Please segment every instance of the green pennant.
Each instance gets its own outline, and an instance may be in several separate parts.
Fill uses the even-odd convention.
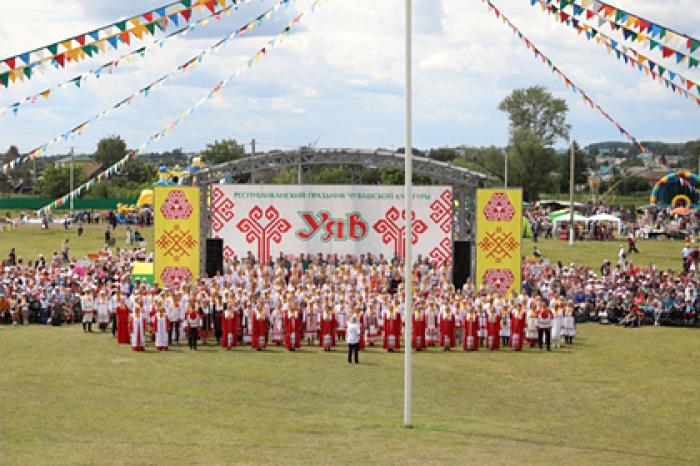
[[[126,30],[127,22],[125,19],[124,21],[122,21],[115,23],[116,27],[122,32]]]
[[[566,0],[560,0],[560,9],[562,9],[562,10],[567,6],[569,2]]]
[[[621,10],[617,10],[615,16],[615,20],[616,22],[620,22],[624,19],[625,15],[625,12]]]
[[[666,70],[666,68],[660,65],[658,65],[658,70],[659,76],[663,76],[663,75]]]
[[[76,87],[80,88],[81,84],[82,77],[81,79],[80,75],[79,77],[77,77],[72,80],[76,86]]]
[[[151,35],[155,35],[155,23],[147,23],[145,26],[147,30]]]
[[[595,38],[596,34],[597,36],[598,31],[595,29],[591,28],[591,38]]]
[[[145,56],[145,47],[142,47],[138,49],[133,52],[135,53],[141,56],[141,57]]]
[[[1,74],[0,75],[0,84],[1,84],[6,87],[8,87],[9,77],[9,72]]]
[[[692,53],[700,47],[700,41],[694,40],[696,39],[691,39],[690,44],[690,52]]]
[[[49,45],[47,48],[51,54],[52,55],[56,55],[57,53],[59,44],[57,43],[55,44]]]
[[[551,8],[552,14],[556,14],[559,10],[557,7],[553,6]]]
[[[654,48],[660,45],[659,42],[656,41],[652,39],[649,39],[650,49],[650,50],[654,50]]]
[[[619,50],[615,49],[615,52],[618,60],[619,59],[621,58],[621,52]]]
[[[696,84],[697,92],[700,93],[700,84],[698,84],[697,86]]]
[[[161,31],[165,31],[166,30],[166,26],[164,21],[159,20],[154,23],[159,27],[159,28]]]
[[[86,46],[82,47],[83,52],[87,54],[89,56],[87,57],[92,57],[93,51],[91,44]]]
[[[25,76],[29,79],[31,78],[32,70],[31,72],[31,67],[28,66],[23,69],[23,71]]]
[[[638,36],[636,32],[630,31],[630,37],[633,42],[636,41]]]
[[[661,28],[660,34],[659,35],[659,39],[663,39],[665,37],[666,33],[667,32],[665,28]]]
[[[700,61],[697,59],[693,57],[689,57],[689,68],[697,68],[700,63]],[[700,86],[699,89],[700,91]]]
[[[191,6],[191,0],[181,0],[181,2],[186,8],[190,8]]]

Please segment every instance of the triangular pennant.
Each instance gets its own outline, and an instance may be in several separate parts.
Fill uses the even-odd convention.
[[[215,0],[209,0],[204,3],[207,8],[208,9],[209,9],[212,14],[215,13]]]
[[[96,30],[89,33],[89,34],[95,42],[99,40],[99,30]]]
[[[142,40],[144,32],[145,32],[146,28],[143,26],[139,26],[132,29],[132,34],[135,36],[140,40]]]
[[[13,70],[15,69],[16,61],[16,57],[12,57],[5,60],[5,63]]]
[[[691,53],[695,52],[700,46],[700,41],[699,41],[692,39],[688,39],[688,49],[689,47]]]
[[[80,35],[82,36],[78,36],[74,39],[81,45],[79,46],[84,46],[86,42],[86,36],[84,35]]]
[[[170,21],[174,23],[177,28],[179,25],[179,17],[177,13],[169,16]]]
[[[1,83],[4,87],[8,87],[9,79],[9,72],[5,72],[7,73],[1,73],[0,76],[0,85]]]
[[[152,22],[153,20],[153,12],[151,11],[152,12],[145,13],[143,16],[144,20],[145,18],[147,22]]]
[[[122,41],[128,45],[130,45],[130,36],[129,31],[125,31],[121,33],[120,32],[119,36]]]
[[[59,44],[57,43],[55,44],[54,44],[47,46],[47,48],[51,54],[52,55],[56,55],[58,51],[58,48]]]
[[[155,23],[149,23],[145,25],[145,26],[147,30],[151,35],[155,35]]]
[[[24,53],[20,55],[19,54],[20,59],[26,64],[28,65],[31,59],[30,54],[31,53]]]
[[[39,94],[46,99],[48,99],[50,95],[51,91],[52,90],[48,89],[44,91]]]
[[[191,9],[187,8],[180,11],[181,14],[187,23],[188,22],[189,22],[191,15]]]
[[[29,79],[31,78],[32,71],[31,67],[25,67],[23,70],[25,76]]]
[[[166,8],[164,7],[162,7],[155,10],[154,10],[156,14],[162,17],[166,16]]]
[[[686,56],[680,52],[675,52],[676,57],[676,61],[679,65],[686,57]]]
[[[67,52],[68,51],[72,50],[72,40],[69,39],[61,43],[61,44]]]
[[[62,67],[64,67],[65,61],[65,54],[59,54],[55,56],[54,55],[54,60]]]
[[[129,22],[135,27],[139,26],[141,24],[140,22],[140,18],[136,17],[129,20]]]
[[[181,2],[185,7],[189,9],[191,6],[191,0],[181,0]]]
[[[111,36],[106,39],[111,46],[115,49],[119,48],[118,47],[118,40],[117,36]]]
[[[662,46],[662,56],[665,58],[667,58],[673,55],[674,54],[674,50],[665,46]]]
[[[127,21],[125,20],[115,23],[115,26],[122,32],[126,30],[127,25]]]
[[[693,57],[689,57],[689,68],[697,68],[700,63],[700,61],[697,59]]]
[[[76,87],[80,88],[82,79],[79,75],[78,77],[74,78],[72,81],[76,86]]]

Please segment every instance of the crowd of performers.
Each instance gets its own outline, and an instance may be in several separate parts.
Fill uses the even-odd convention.
[[[496,350],[506,347],[521,351],[524,346],[559,347],[562,341],[571,344],[576,332],[575,313],[572,301],[554,293],[526,293],[503,296],[467,285],[461,290],[454,290],[448,266],[433,267],[426,261],[417,261],[414,271],[414,303],[412,316],[404,315],[402,264],[369,255],[339,259],[335,256],[291,257],[282,256],[272,264],[262,265],[250,257],[228,261],[224,275],[203,278],[196,283],[163,288],[131,281],[128,270],[135,259],[144,259],[144,250],[103,253],[88,266],[83,260],[80,270],[54,261],[48,264],[41,258],[24,266],[5,267],[0,292],[0,313],[10,314],[14,324],[29,322],[30,302],[39,307],[39,321],[56,325],[62,322],[82,322],[84,332],[92,332],[94,324],[103,332],[111,331],[119,343],[130,344],[134,350],[143,351],[149,344],[161,351],[186,340],[193,351],[200,344],[217,344],[228,349],[245,344],[258,351],[277,344],[293,352],[304,346],[317,346],[329,351],[344,339],[348,320],[360,322],[360,348],[375,346],[391,351],[400,350],[407,323],[412,326],[412,347],[420,351],[433,347],[449,350],[460,348],[471,352],[479,349]]]
[[[200,344],[216,344],[228,349],[247,345],[260,352],[272,344],[294,352],[303,346],[317,346],[331,352],[345,336],[347,323],[351,318],[360,324],[359,349],[376,346],[391,352],[401,349],[406,320],[400,297],[390,298],[382,293],[340,292],[332,288],[306,291],[290,286],[283,287],[280,291],[264,290],[260,293],[246,293],[245,288],[231,287],[224,283],[219,286],[191,287],[187,285],[172,291],[135,293],[127,297],[117,291],[110,300],[103,295],[95,298],[89,293],[81,298],[86,332],[91,330],[92,315],[96,314],[101,332],[110,325],[119,343],[130,343],[134,351],[144,351],[149,340],[157,350],[164,350],[186,339],[192,351]],[[518,294],[509,299],[486,293],[441,295],[429,294],[416,300],[410,323],[412,327],[412,347],[420,352],[432,346],[447,351],[457,348],[474,352],[481,348],[493,351],[508,347],[520,351],[526,345],[558,349],[563,343],[573,344],[576,328],[573,304],[559,300],[547,301]]]

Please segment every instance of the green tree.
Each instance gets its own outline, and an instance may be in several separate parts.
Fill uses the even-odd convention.
[[[107,168],[123,158],[127,152],[127,147],[125,141],[120,136],[114,135],[101,139],[98,143],[97,148],[93,157],[95,161],[99,163],[102,168]]]
[[[575,165],[574,180],[576,185],[587,183],[588,179],[588,162],[585,157],[584,153],[576,143],[574,143],[575,157]],[[560,175],[560,182],[559,184],[561,193],[569,193],[570,169],[570,149],[565,156],[557,158],[560,166],[558,171]]]
[[[36,190],[40,195],[48,197],[55,198],[65,195],[70,191],[70,167],[66,166],[61,167],[53,164],[48,164],[45,169],[41,177],[37,182]],[[85,175],[80,167],[74,167],[74,187],[77,187],[88,179]]]
[[[3,163],[7,163],[15,159],[20,156],[20,154],[19,150],[15,145],[11,145],[7,151],[4,155],[2,159]]]
[[[534,86],[529,88],[515,90],[499,104],[498,108],[509,115],[511,136],[512,138],[519,129],[526,129],[538,137],[541,144],[546,147],[552,147],[558,138],[568,140],[570,127],[566,122],[567,104],[563,99],[554,98],[551,93],[541,86]]]
[[[428,154],[429,158],[439,161],[448,162],[452,161],[457,158],[457,153],[454,149],[446,148],[438,148],[436,149],[431,149]]]
[[[245,155],[245,150],[243,145],[239,145],[235,139],[223,139],[220,141],[217,140],[213,143],[207,144],[202,154],[203,161],[208,164],[218,164],[240,158]]]
[[[552,149],[543,146],[539,136],[526,129],[518,129],[513,136],[511,144],[508,149],[509,167],[509,186],[520,186],[523,190],[523,196],[526,201],[534,201],[538,199],[540,194],[546,192],[553,192],[557,186],[556,181],[557,176],[555,172],[558,166]]]

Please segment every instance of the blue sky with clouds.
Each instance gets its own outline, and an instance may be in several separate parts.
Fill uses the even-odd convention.
[[[167,136],[149,148],[159,151],[182,147],[188,151],[198,151],[208,142],[229,136],[243,141],[256,137],[262,150],[294,147],[317,140],[320,147],[402,147],[403,136],[403,0],[326,0],[317,12],[307,18],[300,29]],[[496,107],[512,89],[540,84],[568,102],[574,138],[584,143],[603,140],[621,140],[618,131],[571,92],[511,34],[510,30],[490,14],[480,0],[414,0],[415,145],[423,148],[448,145],[504,145],[508,139],[507,118]],[[700,106],[671,93],[659,84],[608,55],[604,47],[590,43],[524,0],[493,0],[496,5],[571,78],[633,134],[644,140],[681,141],[700,137]],[[174,68],[274,4],[274,0],[251,0],[235,13],[120,68],[114,74],[86,81],[80,89],[69,87],[55,92],[51,99],[23,108],[18,115],[0,116],[0,152],[15,143],[25,152],[73,127]],[[277,33],[297,12],[305,10],[312,0],[301,0],[254,34],[234,41],[190,72],[181,75],[92,126],[81,137],[57,145],[50,153],[64,153],[73,145],[77,152],[92,152],[99,138],[118,133],[134,148],[208,92],[221,79],[242,65],[271,35]],[[4,4],[0,33],[0,53],[3,57],[49,43],[161,5],[164,0],[37,0]],[[700,38],[700,11],[695,0],[618,0],[615,5]],[[3,106],[90,69],[129,50],[123,49],[0,90],[0,102]],[[700,71],[670,65],[695,81],[700,81]]]

